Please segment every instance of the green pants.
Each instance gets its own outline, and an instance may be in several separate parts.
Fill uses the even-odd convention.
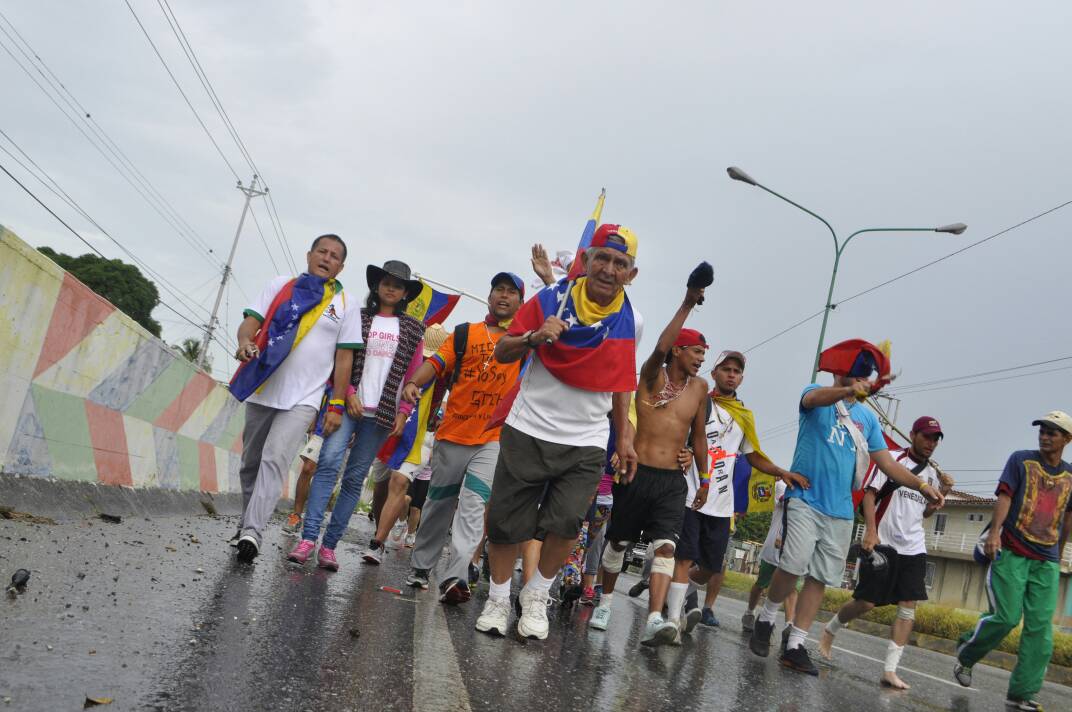
[[[958,648],[958,660],[963,666],[971,667],[993,649],[1023,620],[1017,663],[1012,673],[1007,697],[1020,700],[1030,699],[1040,690],[1053,648],[1053,631],[1052,620],[1057,604],[1059,576],[1059,565],[1054,562],[1030,559],[1003,548],[998,559],[988,566],[986,582],[990,607],[989,612],[981,616],[974,629],[962,636]]]

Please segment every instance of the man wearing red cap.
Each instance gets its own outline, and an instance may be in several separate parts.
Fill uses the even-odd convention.
[[[866,528],[861,548],[866,553],[861,559],[858,582],[851,602],[846,603],[826,625],[819,647],[820,655],[831,659],[834,637],[841,627],[877,606],[898,605],[897,616],[892,628],[881,683],[884,687],[908,690],[909,686],[895,672],[912,629],[917,602],[927,600],[925,577],[927,559],[923,521],[937,510],[919,494],[894,483],[874,467],[866,480],[862,508]],[[906,449],[893,455],[895,461],[903,465],[925,482],[947,493],[952,482],[943,483],[930,458],[944,434],[937,420],[928,415],[916,419],[910,434],[911,445]]]
[[[543,535],[538,565],[518,596],[521,612],[516,628],[521,638],[546,639],[548,632],[547,607],[550,587],[576,541],[585,514],[603,471],[610,428],[609,411],[618,435],[616,445],[620,472],[630,479],[635,471],[634,429],[628,420],[630,395],[636,388],[635,349],[641,326],[639,314],[633,308],[624,289],[635,277],[636,236],[620,225],[604,225],[596,230],[589,248],[580,255],[587,274],[577,279],[565,279],[540,291],[520,308],[508,331],[495,345],[494,357],[501,363],[513,363],[532,355],[502,429],[487,518],[488,558],[491,576],[487,602],[474,627],[484,633],[506,635],[511,608],[510,587],[519,544]]]
[[[674,570],[674,555],[683,522],[688,487],[677,461],[678,452],[692,428],[692,443],[702,485],[694,501],[701,506],[706,499],[710,480],[704,427],[707,384],[698,374],[708,347],[704,338],[697,330],[681,328],[692,309],[703,300],[703,288],[689,288],[679,309],[660,337],[653,352],[642,366],[636,396],[637,418],[636,450],[639,463],[635,477],[621,477],[613,487],[615,509],[607,530],[602,560],[603,595],[588,624],[599,630],[607,630],[615,584],[623,566],[625,552],[630,543],[640,540],[642,534],[652,541],[655,555],[650,578],[648,621],[641,639],[641,644],[653,646],[675,643],[680,629],[676,621],[663,619],[662,609]]]
[[[786,668],[812,675],[819,675],[803,643],[821,603],[826,586],[840,586],[852,531],[853,513],[852,491],[859,488],[872,461],[885,476],[940,506],[944,501],[943,495],[893,459],[888,450],[876,414],[862,403],[889,381],[889,361],[882,351],[864,340],[851,340],[831,347],[820,356],[820,369],[834,374],[833,386],[821,387],[813,383],[805,388],[800,399],[798,436],[791,470],[802,474],[810,481],[810,489],[789,488],[785,496],[785,528],[778,568],[773,576],[767,599],[753,628],[749,646],[754,654],[767,657],[777,611],[800,577],[807,577],[798,598],[794,621],[779,662]],[[877,370],[879,376],[871,382],[871,374]]]

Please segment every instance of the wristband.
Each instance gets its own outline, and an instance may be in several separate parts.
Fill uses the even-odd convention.
[[[335,413],[342,414],[344,411],[344,407],[339,404],[329,404],[328,409],[327,407],[327,412],[331,413]]]
[[[523,342],[526,347],[530,349],[535,348],[531,342],[531,335],[534,333],[533,330],[529,330],[522,335]]]
[[[344,406],[346,402],[342,399],[337,398],[333,398],[328,401],[329,406],[332,405]]]
[[[699,479],[700,487],[703,488],[710,486],[711,477],[710,473],[699,473]]]

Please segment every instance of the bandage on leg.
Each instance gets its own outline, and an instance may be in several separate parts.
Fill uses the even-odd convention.
[[[912,621],[915,619],[916,612],[914,607],[908,607],[898,606],[897,613],[897,619]]]
[[[616,544],[609,543],[604,549],[602,559],[602,565],[605,570],[612,573],[620,573],[623,567],[625,555],[625,548],[629,542],[619,542]],[[623,548],[615,548],[619,546]]]
[[[652,574],[662,574],[672,578],[674,572],[675,562],[672,557],[656,556],[653,561],[652,566]]]

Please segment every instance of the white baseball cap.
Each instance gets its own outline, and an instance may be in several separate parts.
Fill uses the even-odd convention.
[[[1060,410],[1054,410],[1040,418],[1032,421],[1032,425],[1035,426],[1043,424],[1047,424],[1057,428],[1063,431],[1067,434],[1072,435],[1072,416]]]

